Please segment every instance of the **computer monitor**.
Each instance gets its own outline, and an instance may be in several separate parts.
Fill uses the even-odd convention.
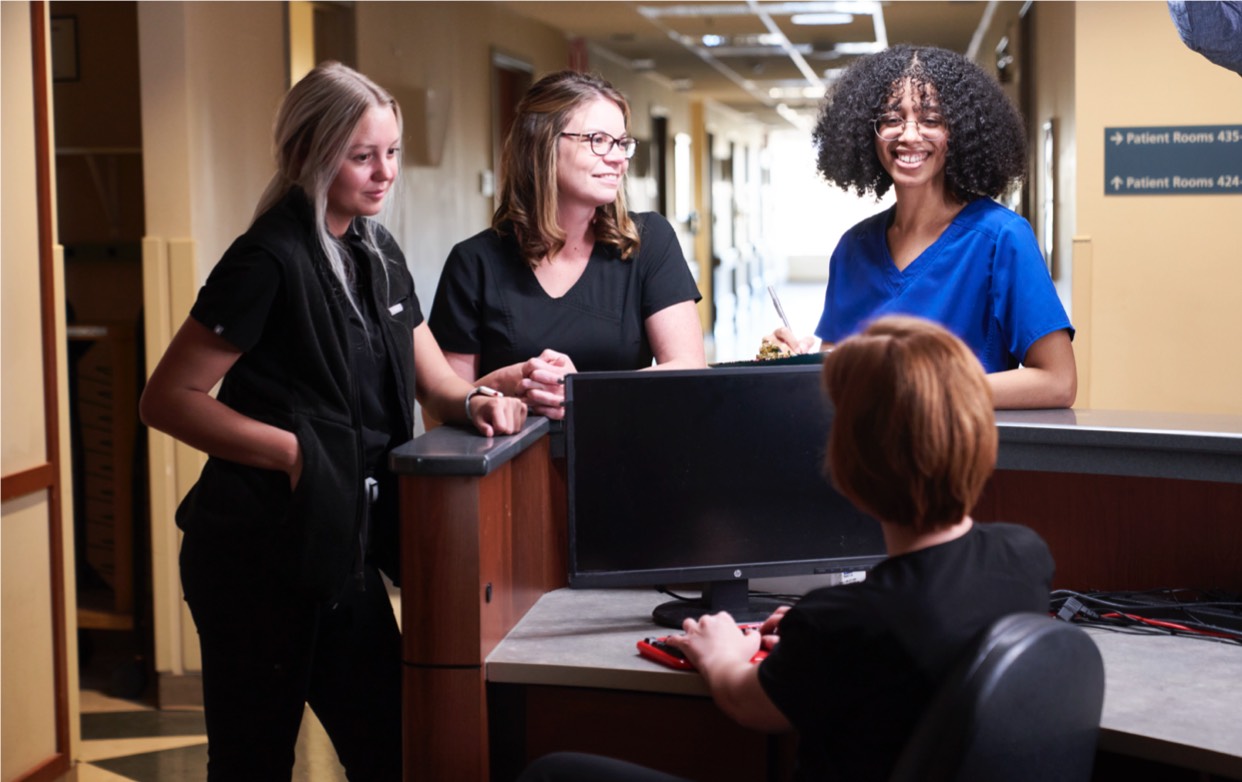
[[[569,583],[578,588],[704,584],[702,603],[675,601],[656,609],[657,623],[678,628],[684,618],[727,609],[738,621],[760,621],[776,606],[749,596],[749,579],[865,570],[885,557],[881,526],[838,494],[823,475],[822,464],[832,415],[820,388],[819,365],[757,366],[694,370],[580,373],[566,376],[566,451],[568,471]]]

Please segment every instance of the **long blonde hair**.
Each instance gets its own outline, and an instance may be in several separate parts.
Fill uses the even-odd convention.
[[[545,76],[532,86],[517,107],[517,113],[503,146],[501,165],[501,197],[491,225],[499,232],[510,223],[525,261],[532,266],[564,247],[566,235],[557,222],[557,143],[573,112],[597,98],[603,98],[616,104],[621,111],[628,129],[631,111],[625,97],[608,82],[599,76],[570,70],[563,70]],[[593,225],[596,240],[616,247],[622,258],[630,258],[639,250],[638,230],[629,215],[622,186],[613,203],[598,207]]]
[[[392,107],[400,132],[403,127],[401,109],[391,95],[363,74],[338,62],[329,61],[319,64],[287,92],[278,110],[274,127],[274,154],[277,170],[260,199],[254,215],[255,220],[277,203],[296,186],[305,192],[313,207],[316,237],[334,275],[339,280],[352,308],[361,315],[351,285],[343,245],[328,230],[326,220],[329,188],[337,176],[356,128],[366,112],[375,107]],[[363,243],[381,259],[387,261],[377,244],[374,222],[363,219],[360,226]]]

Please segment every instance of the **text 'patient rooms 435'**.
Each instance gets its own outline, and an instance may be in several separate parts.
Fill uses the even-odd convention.
[[[1203,125],[1199,126],[1109,127],[1104,128],[1105,158],[1105,195],[1242,194],[1242,125]]]

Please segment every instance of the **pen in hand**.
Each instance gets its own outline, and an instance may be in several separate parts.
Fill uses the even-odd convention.
[[[791,337],[795,337],[794,331],[778,297],[774,286],[768,285],[767,289],[777,312],[785,327],[789,332]],[[799,352],[795,347],[795,352]]]

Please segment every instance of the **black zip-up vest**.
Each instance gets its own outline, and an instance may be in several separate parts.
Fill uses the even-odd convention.
[[[295,189],[234,242],[226,253],[261,253],[277,264],[282,281],[259,342],[240,357],[222,381],[218,399],[242,414],[296,433],[303,454],[303,471],[296,491],[291,492],[284,472],[258,469],[212,457],[177,512],[177,523],[186,532],[188,548],[193,537],[202,540],[197,549],[218,557],[233,544],[247,548],[246,559],[272,569],[279,577],[321,599],[332,600],[345,588],[360,565],[367,512],[359,404],[348,352],[347,314],[350,306],[315,239],[311,206],[302,191]],[[371,291],[401,404],[404,429],[412,435],[414,391],[413,327],[418,316],[412,280],[396,242],[382,227],[376,226],[379,244],[389,263],[367,251],[353,225],[345,238],[356,258],[370,262]]]

